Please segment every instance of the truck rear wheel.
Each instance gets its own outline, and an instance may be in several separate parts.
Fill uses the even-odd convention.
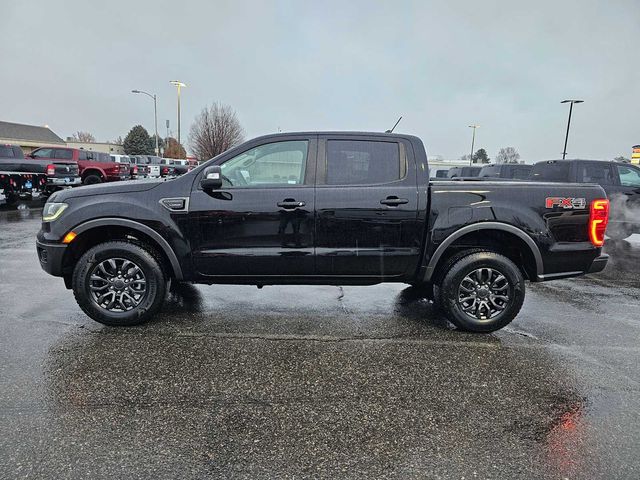
[[[519,313],[525,297],[524,277],[519,268],[505,256],[490,251],[476,252],[460,257],[445,273],[438,293],[438,303],[450,321],[460,329],[475,332],[492,332],[509,324]]]
[[[140,324],[150,319],[161,307],[165,298],[167,280],[160,264],[153,251],[137,244],[123,241],[113,241],[100,244],[88,250],[79,260],[74,269],[72,280],[72,287],[77,303],[88,316],[101,323],[113,326],[127,326]]]
[[[102,179],[99,175],[95,174],[88,174],[83,180],[83,184],[85,185],[89,185],[102,183]]]

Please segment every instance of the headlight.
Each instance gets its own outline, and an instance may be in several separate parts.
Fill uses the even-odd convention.
[[[69,205],[65,203],[46,203],[43,210],[43,221],[49,222],[57,219],[64,211]]]

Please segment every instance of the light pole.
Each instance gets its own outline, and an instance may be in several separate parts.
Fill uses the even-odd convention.
[[[132,90],[131,92],[135,94],[144,94],[148,96],[153,99],[154,105],[154,114],[155,136],[155,146],[156,156],[160,156],[158,140],[157,114],[157,99],[155,94],[151,94],[147,92],[139,90]]]
[[[470,159],[469,161],[470,166],[472,165],[473,153],[474,149],[475,139],[476,129],[480,127],[479,125],[469,125],[469,128],[472,128],[473,130]]]
[[[570,108],[569,113],[566,133],[562,159],[564,160],[566,156],[567,152],[567,145],[571,119],[572,113],[573,104],[583,103],[584,101],[583,100],[571,99],[566,99],[568,100],[564,100],[560,103],[570,103]]]
[[[180,139],[180,108],[181,88],[186,86],[186,84],[177,80],[173,80],[169,83],[177,87],[177,141],[179,145],[181,144]]]

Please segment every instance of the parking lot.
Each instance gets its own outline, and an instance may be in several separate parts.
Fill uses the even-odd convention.
[[[276,477],[371,478],[638,478],[640,430],[640,314],[640,236],[605,246],[612,259],[604,272],[587,277],[531,285],[521,314],[508,328],[491,335],[466,334],[453,330],[431,305],[404,285],[386,284],[370,287],[270,287],[174,285],[168,305],[156,320],[140,327],[119,329],[102,326],[84,315],[60,280],[41,272],[35,253],[34,239],[40,224],[39,210],[0,211],[0,478],[265,478]]]

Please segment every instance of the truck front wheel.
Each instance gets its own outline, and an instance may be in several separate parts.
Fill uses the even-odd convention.
[[[438,302],[450,321],[460,329],[475,332],[491,332],[506,326],[516,317],[522,306],[525,295],[524,278],[519,268],[507,257],[493,252],[485,251],[471,253],[458,259],[445,274],[438,292]]]
[[[153,251],[137,244],[123,241],[112,241],[97,245],[87,251],[78,261],[74,269],[72,280],[72,287],[77,303],[88,316],[101,323],[113,326],[126,326],[140,324],[151,318],[160,308],[164,301],[167,281],[159,261]]]

